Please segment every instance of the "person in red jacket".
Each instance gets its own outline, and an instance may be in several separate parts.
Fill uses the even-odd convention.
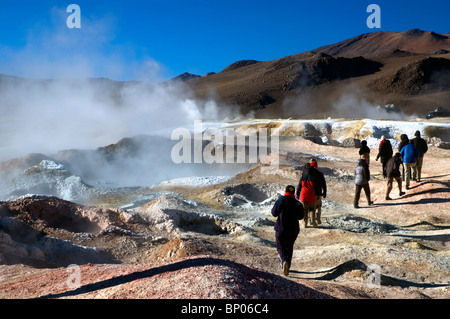
[[[302,176],[297,187],[296,196],[300,201],[303,205],[305,213],[304,216],[304,224],[306,228],[308,225],[308,220],[314,227],[318,226],[314,217],[309,221],[310,215],[309,213],[314,214],[316,210],[316,200],[315,183],[316,179],[315,168],[308,163],[304,167]]]

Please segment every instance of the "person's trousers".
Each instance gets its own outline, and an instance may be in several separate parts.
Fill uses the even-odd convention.
[[[290,267],[292,259],[294,247],[295,240],[297,239],[298,235],[298,233],[276,233],[276,243],[281,265],[285,262],[287,262],[289,266]]]
[[[419,157],[418,157],[416,162],[417,170],[416,180],[419,181],[421,180],[421,174],[423,162],[423,156]]]
[[[370,188],[368,183],[364,185],[356,185],[354,201],[354,207],[358,207],[361,191],[363,188],[369,205],[371,201]]]
[[[399,177],[388,177],[387,188],[386,197],[389,197],[391,191],[393,187],[393,180],[395,179],[397,183],[399,190],[399,195],[402,191],[402,179],[399,175]]]
[[[417,175],[417,167],[416,163],[404,163],[404,164],[406,167],[406,187],[408,188],[410,184],[411,176],[411,169],[413,172],[412,174],[414,179]]]
[[[387,175],[386,169],[387,161],[383,162],[381,162],[382,166],[382,169],[383,177],[385,177],[386,179]]]
[[[321,220],[322,204],[322,196],[316,196],[316,204],[315,215],[315,219],[317,223],[321,224]]]
[[[304,223],[306,228],[309,220],[310,225],[311,224],[315,224],[315,220],[316,216],[315,217],[316,209],[316,201],[312,202],[302,202],[304,209]]]

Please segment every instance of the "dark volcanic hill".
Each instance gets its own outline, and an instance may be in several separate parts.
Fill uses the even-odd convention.
[[[395,104],[405,113],[422,115],[429,111],[438,107],[449,108],[450,94],[450,34],[440,34],[413,29],[405,32],[378,32],[361,35],[341,42],[316,49],[312,51],[263,62],[252,60],[239,61],[232,64],[219,73],[206,77],[193,78],[186,81],[194,90],[197,96],[206,99],[210,97],[212,87],[216,97],[226,104],[240,106],[242,114],[253,112],[256,117],[296,117],[352,116],[352,114],[343,114],[343,105],[356,101],[373,106],[389,104]],[[355,117],[364,115],[353,114]]]

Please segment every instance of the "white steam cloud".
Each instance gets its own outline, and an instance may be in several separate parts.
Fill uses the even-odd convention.
[[[39,26],[34,31],[30,31],[27,45],[20,49],[12,49],[0,45],[0,56],[4,57],[0,63],[0,73],[24,77],[28,79],[0,75],[0,162],[34,152],[47,154],[66,149],[91,149],[114,143],[125,137],[130,137],[183,126],[191,126],[194,120],[215,119],[226,116],[214,101],[200,101],[195,99],[189,88],[182,83],[162,82],[165,68],[150,57],[134,59],[138,54],[130,49],[116,46],[111,44],[114,39],[114,18],[107,16],[100,19],[93,19],[83,15],[83,25],[81,29],[68,29],[65,24],[67,13],[60,8],[51,10],[51,26]],[[121,82],[104,79],[132,79],[140,82]]]
[[[376,105],[368,101],[356,90],[351,90],[353,91],[344,93],[333,103],[332,108],[334,112],[343,118],[359,118],[380,119],[401,120],[405,120],[407,117],[400,109],[395,107],[395,105]]]
[[[31,152],[50,153],[65,149],[90,149],[114,143],[123,138],[164,131],[169,132],[165,135],[170,137],[170,129],[182,126],[191,126],[195,120],[206,119],[215,119],[223,115],[214,101],[203,102],[196,100],[187,88],[180,83],[150,84],[144,83],[122,83],[103,79],[81,80],[26,80],[7,77],[3,77],[1,84],[0,106],[2,114],[0,129],[0,160],[21,156]]]

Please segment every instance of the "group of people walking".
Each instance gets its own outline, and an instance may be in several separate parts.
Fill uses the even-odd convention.
[[[318,169],[317,159],[313,159],[303,167],[302,174],[296,190],[291,184],[286,187],[285,194],[276,201],[271,212],[273,216],[277,218],[275,226],[277,250],[284,275],[288,276],[292,258],[294,244],[300,231],[299,220],[303,220],[306,228],[309,224],[315,227],[321,224],[321,217],[322,199],[327,197],[327,188],[324,176]],[[389,140],[382,136],[378,149],[378,153],[375,160],[381,162],[384,177],[387,181],[386,200],[391,200],[390,195],[393,188],[393,180],[397,182],[400,197],[406,193],[402,191],[402,173],[399,168],[403,167],[403,178],[406,174],[406,189],[409,189],[411,178],[417,182],[421,180],[422,167],[424,154],[428,151],[427,143],[421,136],[420,131],[415,131],[415,139],[409,140],[407,134],[402,134],[398,150],[395,154]],[[370,176],[370,149],[367,145],[367,141],[363,140],[359,152],[359,157],[355,171],[355,184],[354,207],[359,209],[359,201],[362,189],[364,191],[369,205],[373,205],[369,186]]]
[[[378,149],[378,153],[375,160],[378,162],[379,158],[382,165],[382,173],[387,182],[387,186],[385,200],[391,200],[390,194],[393,188],[393,180],[397,182],[400,197],[406,193],[402,191],[402,175],[405,181],[407,191],[410,186],[411,179],[418,182],[421,180],[423,160],[425,154],[428,150],[428,146],[425,140],[421,136],[420,131],[416,131],[414,137],[411,141],[405,133],[400,136],[401,140],[397,152],[393,156],[393,149],[389,140],[382,136]],[[362,141],[359,152],[360,158],[358,161],[358,165],[355,171],[355,181],[356,187],[354,201],[354,207],[359,209],[359,201],[361,189],[364,189],[369,206],[373,204],[370,197],[370,189],[369,185],[370,175],[369,167],[370,163],[370,148],[367,147],[367,141]],[[402,167],[403,175],[400,170]]]

